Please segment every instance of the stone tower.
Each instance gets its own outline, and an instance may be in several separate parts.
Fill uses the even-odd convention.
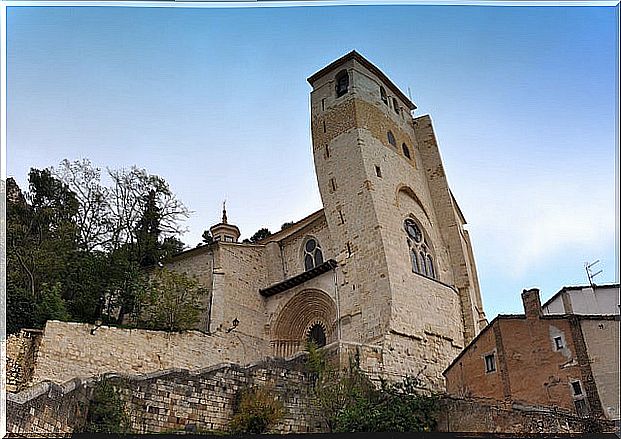
[[[229,224],[228,221],[225,202],[223,204],[222,218],[221,222],[215,225],[210,228],[210,232],[214,240],[214,241],[233,242],[237,242],[240,235],[240,231],[238,227],[232,224]]]
[[[354,50],[308,78],[313,89],[311,95],[311,112],[314,162],[334,254],[338,263],[340,340],[376,347],[382,351],[381,367],[384,374],[422,374],[439,386],[442,370],[479,331],[485,323],[474,260],[468,233],[463,227],[465,220],[448,187],[430,118],[426,116],[412,118],[416,106],[376,67]]]

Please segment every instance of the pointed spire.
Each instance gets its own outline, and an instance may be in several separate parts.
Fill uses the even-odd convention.
[[[226,199],[223,203],[222,223],[224,224],[228,224],[226,210]]]

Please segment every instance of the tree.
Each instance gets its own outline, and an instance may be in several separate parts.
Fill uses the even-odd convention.
[[[214,241],[210,231],[209,230],[205,230],[202,235],[202,241],[201,245],[209,245],[213,243]]]
[[[73,218],[77,227],[79,235],[79,245],[83,249],[88,251],[108,245],[112,236],[112,229],[113,223],[110,214],[110,189],[101,184],[101,170],[93,166],[88,159],[71,162],[65,159],[60,164],[58,168],[52,168],[52,173],[74,193],[79,204],[77,211]]]
[[[199,321],[200,315],[204,309],[203,301],[207,294],[207,290],[199,285],[197,280],[184,274],[162,268],[155,268],[151,273],[147,290],[140,300],[140,308],[137,318],[138,326],[150,329],[156,329],[165,330],[170,332],[188,330],[194,328]]]
[[[295,222],[289,221],[291,222],[286,222],[282,224],[281,229],[282,230],[283,230],[287,229],[295,224]]]
[[[134,167],[128,169],[108,170],[109,175],[113,182],[110,192],[111,217],[113,225],[111,245],[114,249],[123,245],[136,242],[137,238],[136,234],[141,230],[141,224],[148,215],[147,209],[157,208],[159,236],[163,238],[170,236],[175,236],[185,231],[179,223],[188,218],[190,213],[186,206],[172,193],[167,182],[161,177],[148,174],[145,170]]]
[[[111,382],[109,379],[106,378],[96,383],[89,405],[86,422],[84,426],[84,431],[91,433],[120,434],[129,433],[131,430],[131,421],[130,417],[125,410],[125,405],[121,397],[120,392]]]
[[[256,243],[268,237],[272,234],[267,228],[261,228],[253,235],[251,237],[249,242]]]
[[[7,180],[7,254],[7,301],[11,308],[7,315],[7,326],[10,332],[15,332],[24,327],[43,324],[35,316],[41,302],[50,298],[45,296],[46,289],[45,285],[55,285],[62,283],[72,255],[78,250],[75,224],[71,221],[77,209],[77,202],[73,193],[61,182],[52,176],[49,170],[32,169],[29,174],[29,191],[24,194],[12,178]],[[58,288],[55,293],[61,293]]]
[[[44,325],[47,320],[58,320],[65,321],[69,320],[69,314],[66,309],[65,302],[61,296],[61,283],[57,283],[53,285],[42,284],[41,301],[36,305],[35,312],[35,322],[40,326]]]

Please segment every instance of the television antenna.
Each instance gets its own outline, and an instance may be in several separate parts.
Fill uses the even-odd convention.
[[[589,284],[592,288],[595,286],[594,279],[597,275],[601,274],[604,271],[601,269],[595,273],[594,274],[592,268],[600,262],[600,260],[595,260],[597,261],[591,262],[593,263],[585,262],[585,269],[589,283]]]

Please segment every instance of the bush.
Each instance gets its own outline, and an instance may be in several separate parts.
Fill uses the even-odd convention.
[[[129,417],[125,411],[124,403],[120,396],[120,393],[108,379],[103,379],[96,384],[94,390],[92,398],[89,404],[88,414],[84,430],[85,432],[94,433],[122,434],[130,432],[130,422]]]
[[[430,395],[425,395],[420,392],[421,383],[416,378],[407,377],[401,382],[392,384],[382,381],[379,390],[360,368],[358,354],[350,359],[349,367],[341,371],[335,370],[325,359],[320,351],[313,345],[308,345],[308,354],[307,369],[314,380],[315,403],[331,432],[393,432],[432,431],[436,426],[437,397]]]
[[[231,421],[230,426],[232,433],[264,433],[275,426],[282,418],[284,414],[284,408],[282,403],[276,399],[272,390],[267,387],[255,387],[245,389],[240,392],[235,414]]]

